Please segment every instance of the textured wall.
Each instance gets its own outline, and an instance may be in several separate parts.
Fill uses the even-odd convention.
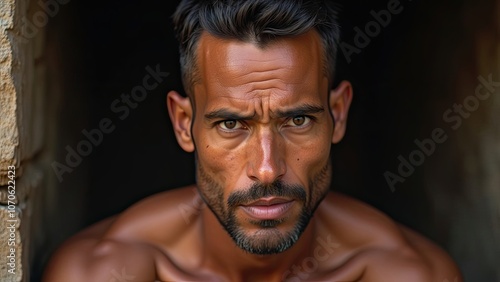
[[[433,5],[432,13],[427,14],[428,19],[417,28],[416,42],[428,42],[423,48],[419,47],[412,50],[417,62],[414,74],[421,86],[420,96],[427,100],[422,108],[426,113],[428,121],[423,134],[416,135],[421,139],[430,136],[431,129],[442,128],[447,136],[447,141],[436,145],[435,152],[431,154],[417,171],[421,173],[422,184],[431,205],[431,214],[426,220],[423,230],[447,249],[457,261],[465,276],[465,281],[500,281],[500,271],[497,266],[500,260],[500,78],[500,1],[493,0],[483,1],[468,0],[456,5],[454,1],[444,1]]]
[[[32,108],[28,105],[23,105],[21,100],[31,98],[30,86],[32,82],[33,64],[31,53],[32,43],[21,43],[19,39],[21,31],[17,29],[20,25],[21,18],[27,14],[26,1],[0,1],[0,80],[0,184],[1,188],[0,193],[0,215],[2,228],[0,234],[0,281],[21,281],[27,260],[27,246],[29,239],[27,229],[29,225],[29,211],[25,208],[29,206],[27,197],[32,187],[27,179],[26,173],[27,169],[21,166],[23,161],[33,156],[37,150],[32,146],[26,146],[22,151],[20,145],[23,141],[27,143],[27,133],[30,129],[27,120],[31,118]],[[8,166],[15,166],[15,198],[8,198]],[[14,252],[15,258],[11,260],[6,256],[12,256]],[[9,238],[14,239],[13,244],[9,244]],[[9,267],[8,262],[13,263]]]
[[[466,1],[462,8],[461,18],[464,34],[459,40],[463,42],[449,58],[457,68],[450,70],[452,77],[445,86],[449,95],[447,107],[451,110],[447,116],[443,106],[437,113],[445,114],[437,117],[450,124],[449,141],[444,145],[442,154],[437,155],[427,170],[426,188],[432,199],[438,226],[443,226],[447,232],[440,235],[452,254],[458,259],[465,276],[465,281],[500,281],[500,271],[497,266],[500,261],[500,77],[500,1]],[[439,66],[434,66],[437,70],[446,71]]]
[[[35,42],[24,37],[21,22],[28,14],[27,1],[18,1],[9,0],[0,2],[0,101],[0,187],[0,215],[2,228],[0,228],[0,281],[19,281],[27,279],[29,271],[25,271],[28,267],[29,234],[31,211],[30,195],[33,189],[39,189],[41,181],[41,174],[35,164],[34,157],[40,149],[42,137],[41,131],[35,129],[36,124],[31,120],[41,118],[39,106],[33,103],[26,103],[26,101],[35,101],[32,87],[33,83],[34,65],[33,53]],[[15,169],[15,183],[8,183],[8,169],[12,165]],[[7,184],[14,184],[15,188],[15,193],[8,194],[9,189]],[[7,258],[14,253],[16,258]],[[9,241],[10,237],[14,241]]]
[[[43,126],[44,122],[43,102],[44,86],[44,66],[40,59],[43,51],[43,30],[48,21],[49,15],[42,8],[27,0],[1,0],[0,6],[0,164],[0,281],[29,281],[30,265],[33,256],[31,243],[32,239],[33,209],[43,186],[44,177],[45,173],[39,156],[44,142]],[[9,167],[16,167],[11,173],[15,171],[15,182],[9,182]],[[12,250],[15,254],[15,259],[10,260]],[[6,263],[14,261],[15,265]]]

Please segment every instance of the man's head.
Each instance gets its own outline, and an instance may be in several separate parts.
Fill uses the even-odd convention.
[[[180,32],[182,62],[185,82],[190,98],[186,98],[173,91],[168,94],[168,108],[178,142],[185,151],[195,151],[197,163],[197,183],[202,198],[239,247],[254,254],[270,254],[284,251],[296,242],[329,188],[331,175],[329,156],[331,143],[339,142],[344,135],[348,109],[352,98],[351,85],[343,81],[335,90],[329,90],[333,72],[334,43],[338,34],[331,35],[330,42],[322,37],[317,22],[338,32],[334,23],[326,21],[334,16],[325,14],[331,10],[319,1],[206,1],[184,1],[176,13],[177,28]],[[236,27],[244,29],[237,32]]]
[[[186,92],[191,95],[193,85],[200,79],[196,59],[197,48],[202,34],[206,32],[221,38],[232,39],[247,42],[251,42],[259,46],[263,47],[278,38],[299,35],[313,29],[317,31],[323,44],[322,57],[325,61],[324,70],[332,84],[333,80],[336,54],[339,37],[339,29],[336,19],[337,14],[333,2],[326,0],[307,1],[287,0],[278,1],[274,0],[254,0],[250,1],[240,0],[187,0],[181,2],[173,16],[177,37],[180,43],[180,57],[182,77]]]

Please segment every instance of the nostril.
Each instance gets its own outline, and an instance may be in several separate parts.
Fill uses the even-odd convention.
[[[256,182],[260,180],[255,176],[251,175],[249,175],[249,176],[249,177],[251,180]]]

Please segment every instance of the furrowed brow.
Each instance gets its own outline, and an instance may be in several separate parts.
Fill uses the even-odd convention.
[[[324,112],[324,108],[320,106],[306,104],[295,108],[293,108],[286,110],[279,110],[275,111],[275,114],[277,118],[285,118],[290,117],[307,115],[311,115]]]
[[[255,117],[255,113],[251,115],[243,115],[239,113],[231,111],[227,109],[218,109],[213,111],[212,111],[204,115],[205,120],[209,121],[216,120],[250,120],[254,118]]]

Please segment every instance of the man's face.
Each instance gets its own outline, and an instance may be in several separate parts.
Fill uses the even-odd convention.
[[[321,42],[316,32],[312,31],[298,37],[281,39],[261,48],[252,43],[217,38],[206,33],[202,35],[198,48],[198,65],[201,81],[194,86],[194,99],[192,136],[196,150],[198,187],[206,203],[240,248],[255,254],[269,254],[282,252],[293,245],[307,225],[314,211],[328,190],[331,176],[329,156],[334,128],[334,124],[329,105],[328,81],[324,71]]]

